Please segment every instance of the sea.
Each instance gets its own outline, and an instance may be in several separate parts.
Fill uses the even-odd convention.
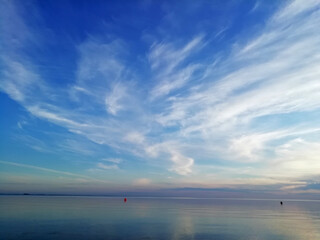
[[[200,239],[227,240],[292,240],[296,239],[311,240],[320,240],[320,201],[294,200],[282,200],[284,205],[280,205],[280,200],[244,199],[208,199],[186,198],[128,198],[126,203],[123,197],[62,196],[33,196],[0,196],[0,239],[16,240],[25,239],[70,239],[74,240],[89,239]]]

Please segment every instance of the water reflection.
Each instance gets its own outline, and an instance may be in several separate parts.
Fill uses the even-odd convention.
[[[219,239],[320,239],[320,202],[306,202],[290,201],[281,206],[278,201],[240,200],[196,199],[166,199],[144,198],[130,198],[126,204],[121,198],[83,197],[46,197],[24,196],[0,196],[0,225],[1,239],[68,239],[72,238],[85,239]]]

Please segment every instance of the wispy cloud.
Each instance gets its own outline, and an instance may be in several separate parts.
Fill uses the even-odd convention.
[[[272,163],[274,167],[274,173],[278,172],[278,174],[288,175],[283,172],[291,171],[295,172],[296,176],[302,177],[311,176],[317,176],[319,173],[320,164],[318,158],[320,151],[320,143],[318,142],[307,141],[301,138],[297,138],[277,147],[275,152],[276,156]]]
[[[192,158],[183,156],[183,155],[178,152],[172,151],[171,152],[171,160],[174,164],[174,167],[173,165],[172,170],[181,175],[186,175],[192,172],[192,167],[194,163],[194,161]]]
[[[122,110],[124,107],[120,102],[126,95],[126,89],[123,85],[117,84],[117,85],[113,87],[113,88],[109,94],[107,94],[105,101],[107,109],[108,112],[113,115],[116,115],[118,111]]]
[[[157,82],[156,86],[152,89],[150,94],[152,99],[163,96],[168,94],[172,91],[180,88],[184,86],[191,78],[194,71],[199,68],[199,64],[185,63],[185,62],[190,55],[197,50],[201,49],[205,44],[203,41],[203,35],[201,35],[196,37],[184,46],[177,49],[174,43],[154,43],[151,47],[150,52],[148,57],[152,68],[155,73],[155,81]]]
[[[102,163],[98,163],[97,166],[98,168],[106,170],[112,170],[119,169],[118,165],[115,164],[109,165]]]
[[[116,164],[118,164],[122,162],[122,159],[116,158],[104,158],[106,159],[101,159],[104,161]]]
[[[68,176],[81,178],[97,182],[100,182],[107,183],[107,181],[97,179],[82,175],[69,172],[64,171],[60,171],[48,168],[45,168],[37,166],[26,164],[17,163],[9,161],[0,161],[1,164],[3,164],[15,166],[20,167],[33,169],[43,171],[57,174],[62,175],[66,175]]]

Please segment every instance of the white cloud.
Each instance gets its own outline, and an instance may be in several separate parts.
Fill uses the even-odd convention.
[[[38,106],[35,105],[27,108],[33,115],[34,115],[41,118],[44,118],[55,123],[65,125],[71,127],[71,128],[76,127],[87,126],[86,124],[82,124],[75,121],[59,115],[59,114],[45,110]]]
[[[124,137],[125,142],[126,141],[132,143],[139,144],[143,144],[145,142],[145,138],[144,134],[143,134],[139,132],[133,131],[129,133]]]
[[[118,164],[122,162],[122,159],[116,158],[106,158],[101,160],[113,163]]]
[[[175,142],[171,141],[168,140],[159,144],[149,145],[145,147],[145,151],[147,155],[153,158],[159,158],[171,162],[169,169],[169,170],[174,172],[180,175],[187,175],[191,173],[192,173],[192,168],[194,164],[194,159],[185,156],[181,153],[183,150],[183,146],[179,142]]]
[[[251,134],[243,135],[239,137],[231,138],[228,151],[230,155],[231,154],[230,158],[237,159],[241,161],[246,162],[265,161],[266,157],[264,153],[267,150],[273,149],[273,147],[268,146],[268,143],[278,140],[288,138],[292,138],[298,136],[302,136],[309,135],[314,133],[317,134],[320,130],[319,128],[308,128],[304,129],[298,128],[289,128],[279,131],[272,131],[261,133],[255,133]]]
[[[60,171],[48,168],[40,167],[28,164],[14,163],[16,162],[1,161],[0,159],[0,163],[4,164],[9,165],[20,167],[33,169],[41,171],[48,172],[60,175],[64,175],[86,179],[98,182],[107,183],[109,182],[103,180],[97,179],[87,176],[73,173],[64,171]]]
[[[173,73],[169,75],[163,76],[162,75],[162,80],[153,88],[150,94],[151,94],[152,98],[155,98],[169,94],[172,90],[178,89],[184,86],[191,78],[194,71],[198,69],[200,67],[196,65],[190,65],[181,70],[176,73]]]
[[[101,163],[97,163],[97,167],[101,169],[108,170],[115,170],[119,169],[118,165],[115,164],[109,165]]]
[[[278,22],[287,22],[291,20],[293,19],[291,18],[299,18],[299,14],[305,13],[306,14],[310,14],[309,10],[310,11],[313,10],[320,6],[320,4],[318,0],[307,0],[303,2],[302,2],[298,0],[293,0],[274,16],[274,20]]]
[[[107,95],[105,99],[105,102],[107,107],[107,111],[111,114],[116,115],[118,111],[122,110],[124,107],[120,102],[126,95],[126,89],[123,85],[119,84],[116,84],[113,88]]]
[[[301,138],[296,138],[284,144],[279,146],[275,151],[276,156],[272,163],[275,172],[279,173],[279,175],[281,171],[284,175],[291,175],[290,173],[294,172],[296,176],[302,177],[315,175],[319,175],[320,165],[320,158],[319,160],[320,152],[320,142],[315,142],[307,141]]]
[[[163,75],[167,75],[170,73],[194,51],[198,47],[202,45],[203,34],[196,37],[184,46],[178,49],[171,43],[154,43],[151,47],[150,52],[148,57],[150,62],[153,69],[159,69],[164,70]]]
[[[3,76],[1,80],[0,89],[8,94],[13,99],[19,102],[30,101],[30,95],[36,90],[40,87],[41,81],[38,75],[34,73],[34,71],[30,69],[31,67],[14,60],[10,59],[11,58],[2,57],[2,61],[5,62],[5,67],[3,72]]]
[[[150,51],[149,55],[149,59],[151,67],[154,72],[154,78],[157,82],[156,86],[150,91],[151,100],[168,94],[174,90],[178,89],[182,87],[190,80],[192,75],[195,70],[199,68],[199,64],[187,64],[186,66],[182,66],[182,63],[194,52],[205,46],[205,44],[203,41],[203,35],[200,35],[191,40],[191,41],[181,48],[177,48],[173,43],[156,43],[152,45]]]
[[[99,87],[105,87],[109,82],[113,82],[119,79],[124,69],[124,67],[120,60],[120,56],[124,51],[124,43],[120,40],[110,40],[106,42],[94,38],[90,38],[79,46],[78,48],[81,56],[78,65],[77,78],[80,86],[86,86],[85,88],[95,89],[97,92]]]
[[[194,161],[192,158],[183,156],[183,155],[178,152],[174,151],[171,151],[171,160],[174,164],[171,170],[181,175],[187,175],[191,173],[192,171],[192,167],[194,163]]]

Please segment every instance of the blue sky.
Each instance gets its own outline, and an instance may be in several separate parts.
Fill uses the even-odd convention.
[[[320,168],[320,31],[320,1],[303,1],[133,1],[17,1],[1,0],[0,15],[0,117],[1,133],[0,160],[0,191],[5,192],[91,193],[167,191],[178,189],[229,191],[261,191],[266,193],[311,194],[319,196]]]

